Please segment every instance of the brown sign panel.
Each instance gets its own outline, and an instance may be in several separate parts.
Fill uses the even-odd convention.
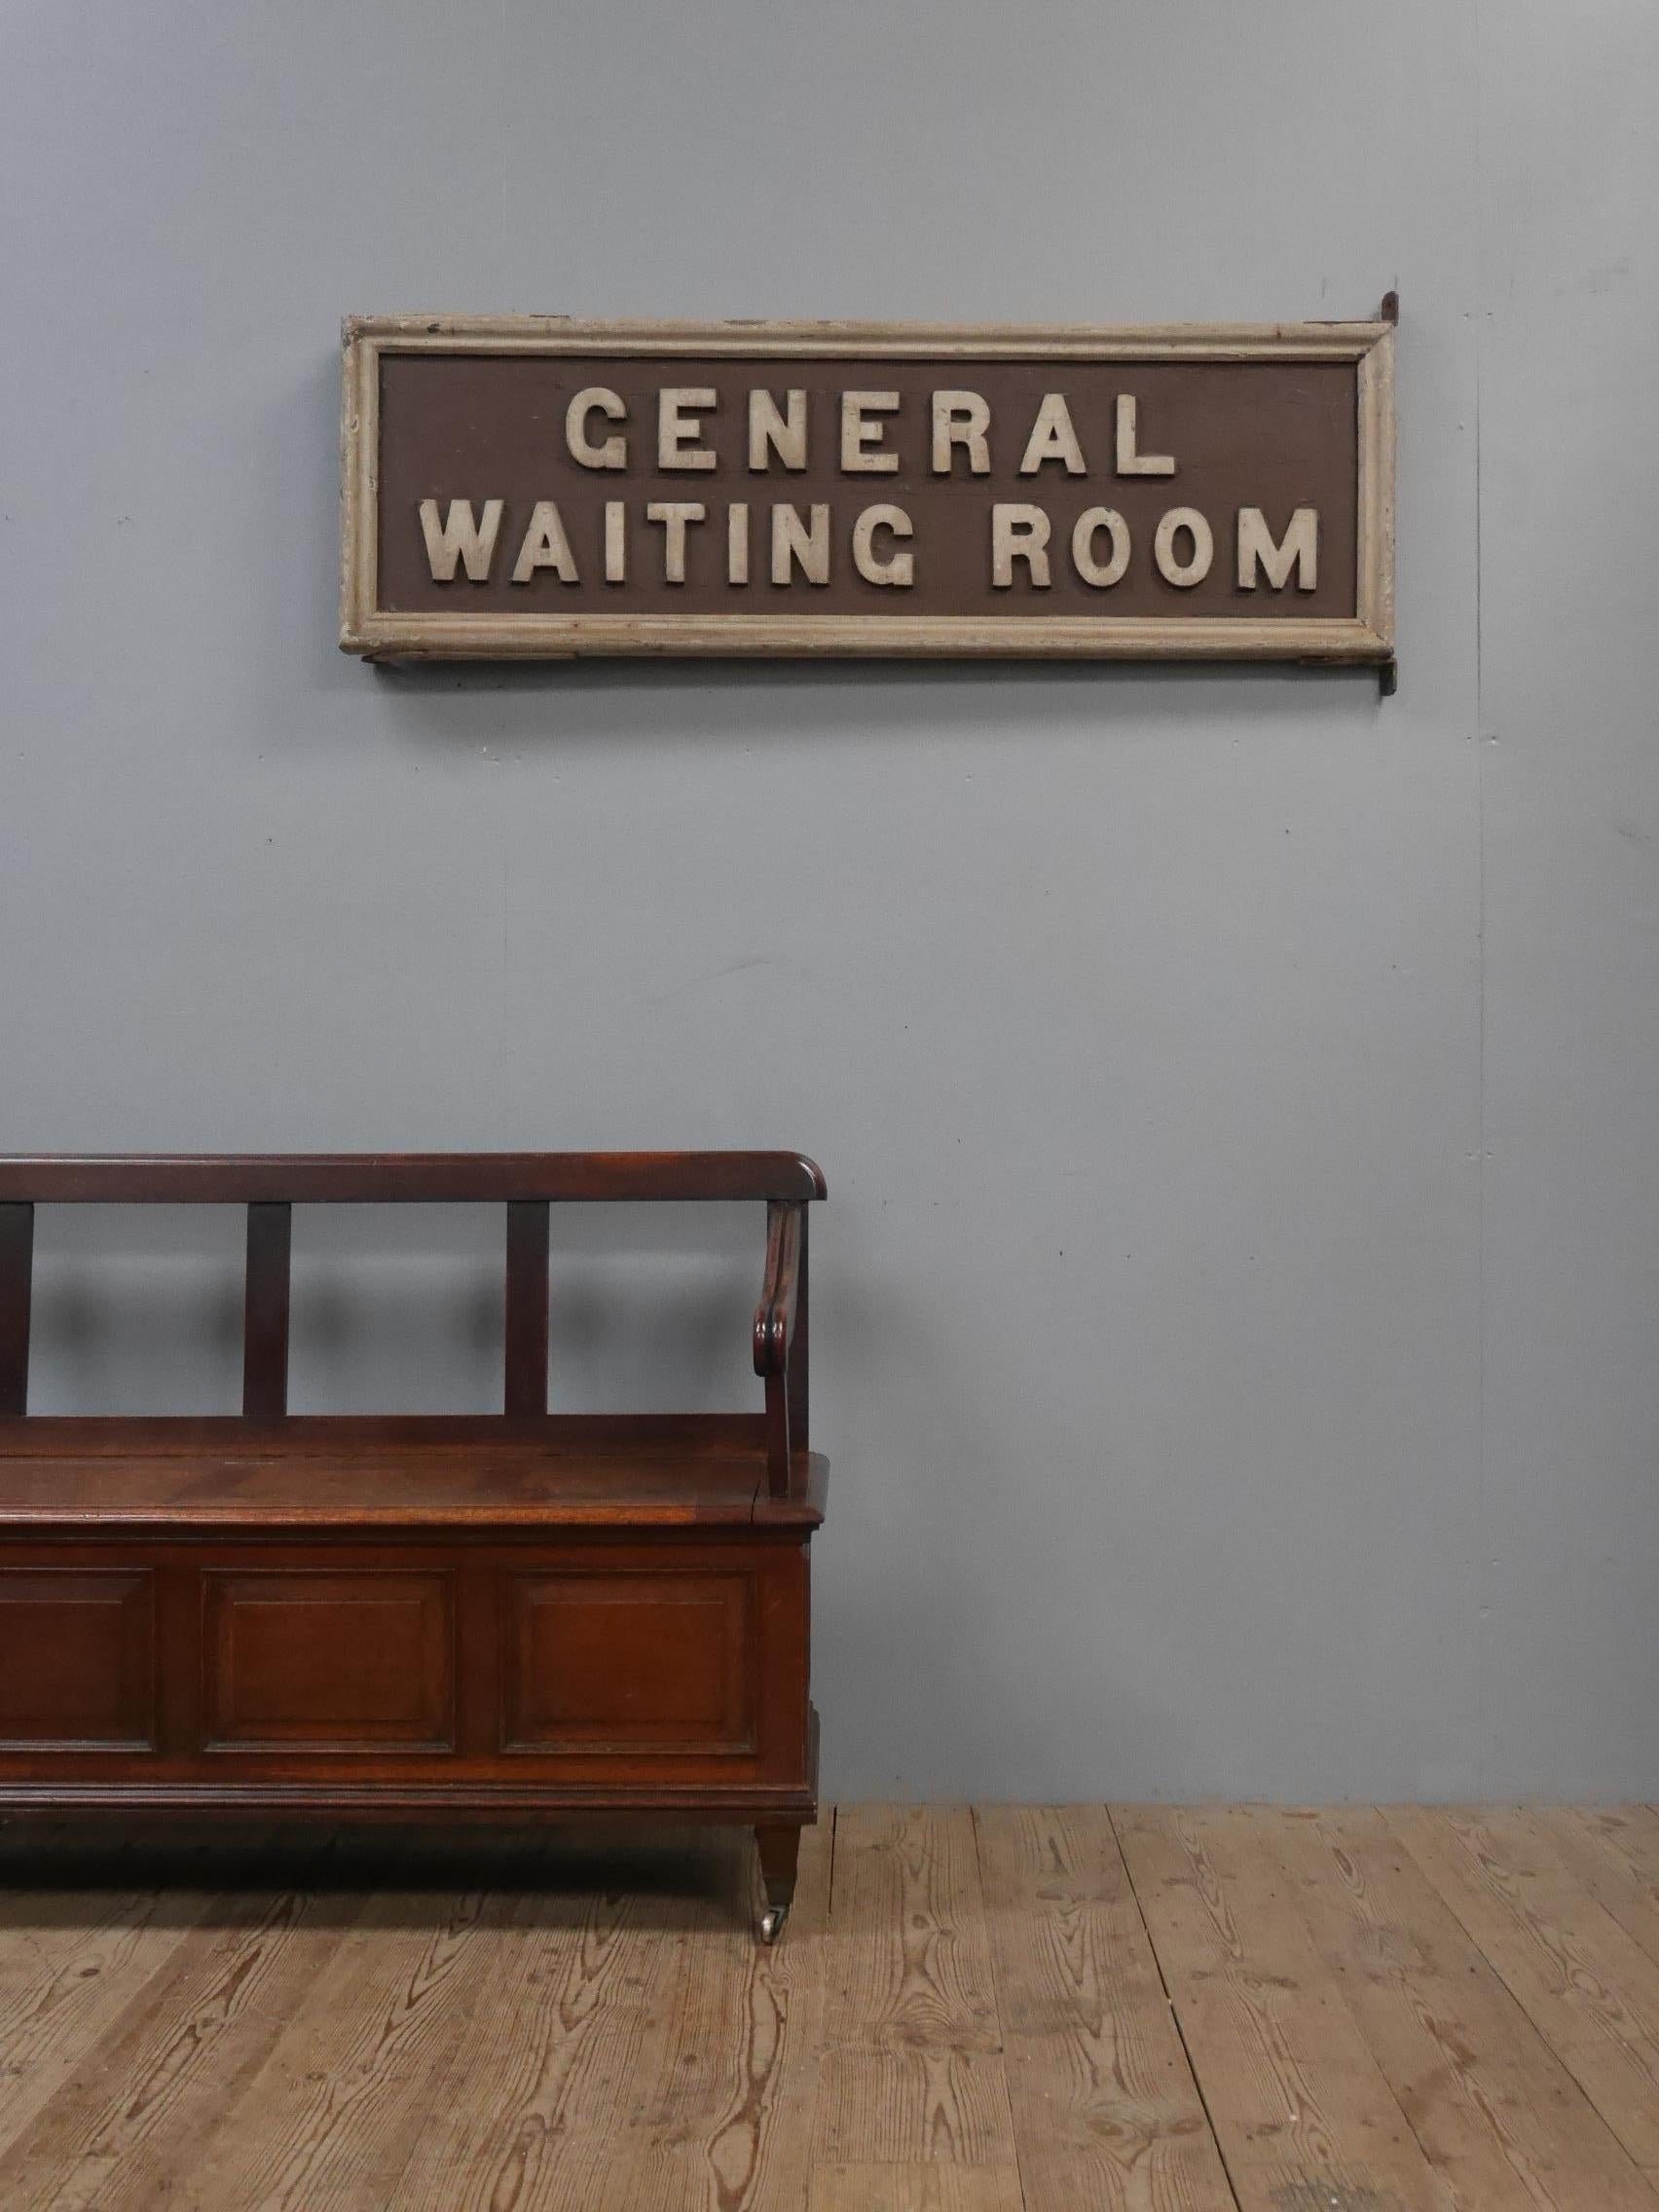
[[[345,326],[343,647],[374,656],[485,657],[647,653],[1023,655],[1386,661],[1392,653],[1392,326],[1391,322],[1116,330],[817,324],[583,324],[559,318],[353,319]]]

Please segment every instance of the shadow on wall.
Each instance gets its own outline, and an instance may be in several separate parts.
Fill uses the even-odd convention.
[[[832,1802],[855,1774],[859,1795],[923,1799],[958,1795],[965,1734],[979,1746],[1005,1747],[1009,1773],[1058,1772],[1064,1765],[1060,1726],[1020,1652],[1029,1653],[1032,1578],[1021,1569],[1020,1531],[1029,1527],[1033,1470],[1010,1438],[1006,1379],[939,1322],[934,1306],[893,1297],[879,1278],[846,1287],[832,1276],[814,1288],[814,1341],[834,1345],[834,1361],[814,1382],[813,1434],[832,1462],[828,1516],[814,1546],[814,1696],[823,1716],[823,1799]]]
[[[1025,1489],[1028,1471],[1006,1460],[993,1378],[929,1318],[869,1281],[845,1294],[828,1273],[817,1288],[814,1336],[836,1345],[834,1364],[817,1363],[815,1438],[835,1462],[820,1576],[820,1688],[831,1773],[844,1759],[908,1793],[937,1786],[913,1755],[916,1742],[939,1742],[943,1788],[949,1737],[939,1721],[972,1698],[975,1727],[1043,1762],[1044,1706],[1024,1693],[1020,1669],[986,1665],[1003,1631],[973,1572],[986,1532],[975,1514],[951,1511],[905,1476],[906,1440],[926,1439],[929,1461],[956,1470],[965,1496],[981,1494],[986,1465],[1009,1496]],[[36,1414],[236,1414],[240,1396],[243,1214],[240,1207],[40,1207],[29,1404]],[[500,1408],[502,1224],[497,1207],[296,1208],[291,1404],[296,1412],[497,1413]],[[764,1254],[758,1206],[556,1207],[553,1228],[550,1401],[557,1411],[760,1410],[749,1337]],[[842,1534],[852,1556],[878,1564],[856,1576],[835,1571]]]
[[[302,1207],[295,1210],[290,1407],[300,1413],[498,1413],[501,1400],[503,1228],[498,1207]],[[38,1223],[30,1407],[39,1414],[234,1414],[240,1405],[243,1221],[240,1208],[41,1207]],[[750,1331],[764,1260],[759,1207],[571,1206],[554,1209],[550,1404],[558,1411],[760,1410],[761,1392],[751,1364]]]

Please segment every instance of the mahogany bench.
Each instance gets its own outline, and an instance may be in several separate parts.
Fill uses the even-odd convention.
[[[826,1462],[808,1451],[807,1205],[826,1190],[814,1163],[789,1153],[0,1159],[0,1818],[170,1813],[344,1821],[632,1816],[753,1825],[764,1888],[763,1939],[780,1933],[793,1894],[800,1826],[816,1819],[817,1719],[809,1701],[808,1542],[822,1519]],[[506,1205],[504,1411],[491,1417],[306,1417],[287,1412],[290,1230],[296,1202],[499,1201]],[[240,1418],[32,1417],[26,1412],[35,1205],[100,1200],[246,1204],[243,1407]],[[763,1413],[565,1416],[547,1408],[550,1205],[564,1200],[764,1200],[767,1255],[753,1337]]]

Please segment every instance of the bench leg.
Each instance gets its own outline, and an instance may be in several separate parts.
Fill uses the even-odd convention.
[[[777,1941],[784,1929],[794,1895],[801,1827],[794,1823],[784,1825],[756,1825],[755,1831],[766,1902],[759,1924],[760,1940],[769,1945]]]

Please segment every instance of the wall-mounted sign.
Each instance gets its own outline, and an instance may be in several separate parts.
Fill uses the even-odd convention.
[[[1017,655],[1387,661],[1392,654],[1392,321],[1137,330],[814,324],[591,324],[553,318],[355,318],[345,325],[343,647],[365,655],[472,657],[689,653]]]

